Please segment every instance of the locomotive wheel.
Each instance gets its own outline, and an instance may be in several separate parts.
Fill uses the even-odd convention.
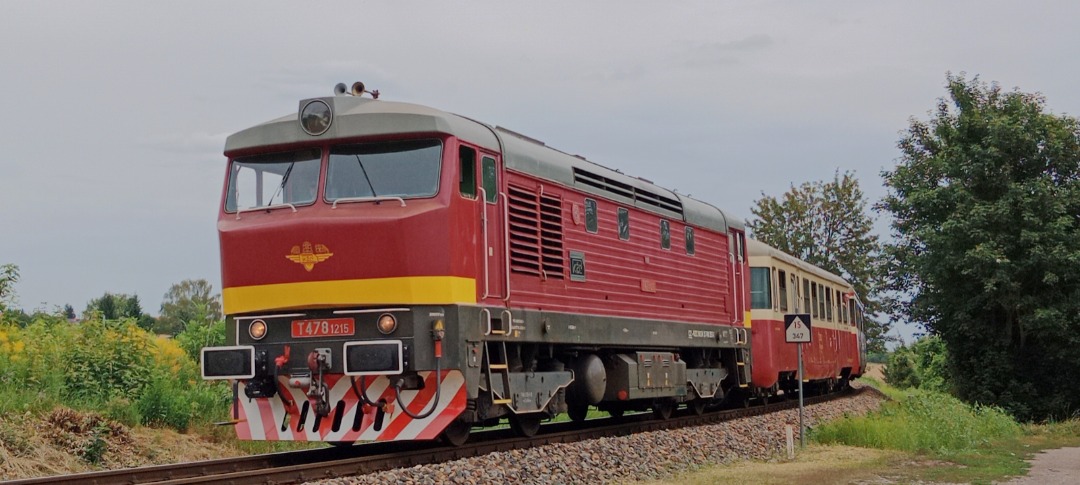
[[[702,398],[698,398],[693,400],[688,404],[688,408],[692,411],[694,415],[700,416],[704,414],[706,408],[707,400]]]
[[[669,399],[661,399],[653,402],[653,412],[656,417],[663,420],[670,419],[673,413],[675,405],[674,401]]]
[[[583,422],[587,417],[589,409],[589,405],[569,405],[567,412],[571,420],[575,422]]]
[[[543,414],[535,411],[534,413],[516,414],[509,417],[510,427],[518,434],[525,437],[532,437],[536,435],[540,428]]]
[[[446,427],[442,433],[442,437],[444,441],[453,446],[461,446],[466,443],[470,435],[471,429],[471,424],[458,419],[453,421]]]

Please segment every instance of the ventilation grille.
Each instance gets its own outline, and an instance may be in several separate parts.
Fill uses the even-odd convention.
[[[548,194],[540,194],[518,186],[510,185],[508,189],[509,209],[510,266],[512,272],[534,275],[543,278],[563,279],[564,266],[561,199],[557,196]]]
[[[573,170],[575,183],[592,187],[602,191],[630,199],[641,204],[681,214],[683,209],[680,201],[648,191],[636,188],[630,185],[593,173],[575,167]]]

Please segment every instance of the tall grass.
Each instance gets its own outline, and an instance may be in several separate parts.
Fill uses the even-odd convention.
[[[1007,414],[999,408],[966,404],[951,396],[940,392],[921,390],[911,390],[900,392],[892,392],[895,400],[885,402],[879,410],[863,417],[849,417],[828,423],[812,431],[811,438],[821,443],[846,445],[917,452],[928,452],[946,455],[975,449],[998,439],[1020,436],[1023,428]]]

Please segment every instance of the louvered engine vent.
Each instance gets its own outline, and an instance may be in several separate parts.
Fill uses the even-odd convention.
[[[545,279],[564,279],[564,266],[561,199],[557,195],[541,194],[519,186],[509,185],[509,209],[510,266],[511,272],[535,275]]]

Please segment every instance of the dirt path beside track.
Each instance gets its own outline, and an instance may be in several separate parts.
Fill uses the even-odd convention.
[[[1023,477],[1019,477],[1004,483],[1008,485],[1068,485],[1080,483],[1080,447],[1072,447],[1046,450],[1035,455],[1031,462],[1032,466],[1027,475]]]

